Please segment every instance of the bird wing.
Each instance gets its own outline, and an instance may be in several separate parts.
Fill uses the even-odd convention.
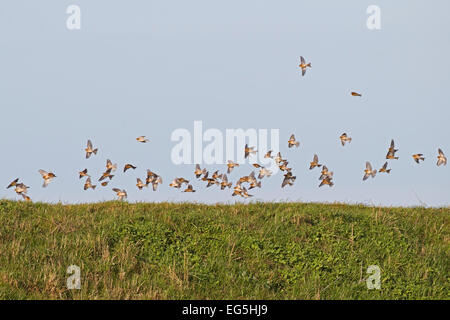
[[[41,169],[40,168],[39,172],[42,176],[43,177],[49,174],[48,173],[48,172],[45,171]]]

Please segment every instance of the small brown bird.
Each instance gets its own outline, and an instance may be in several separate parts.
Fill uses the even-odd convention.
[[[263,167],[261,167],[261,168],[258,175],[258,179],[261,179],[265,177],[270,177],[272,175],[272,171],[269,170]]]
[[[284,175],[284,179],[281,186],[283,188],[287,185],[292,186],[295,180],[296,180],[296,176],[293,176],[291,172],[290,171],[285,174]]]
[[[206,173],[206,169],[201,169],[200,165],[198,164],[196,164],[196,168],[194,172],[194,173],[196,177],[196,178],[200,178],[200,176]]]
[[[439,153],[437,157],[438,161],[437,162],[437,166],[441,166],[443,163],[444,167],[447,163],[447,159],[444,154],[442,150],[439,147],[438,152]]]
[[[79,178],[81,179],[83,177],[87,176],[89,177],[87,168],[85,169],[84,170],[79,172]]]
[[[264,156],[264,158],[273,158],[272,154],[271,156],[272,150],[271,150],[267,151],[267,152]]]
[[[104,187],[108,185],[108,181],[105,181],[101,183],[102,184],[100,185]]]
[[[241,195],[242,194],[242,190],[238,189],[234,189],[232,195],[232,196]]]
[[[346,132],[345,134],[344,132],[340,137],[341,142],[342,146],[346,146],[345,145],[346,142],[350,143],[352,140],[352,138],[347,136]]]
[[[302,72],[302,76],[304,76],[306,72],[307,67],[311,68],[311,63],[306,63],[305,59],[301,56],[300,57],[300,61],[299,68],[301,68]]]
[[[424,161],[425,159],[425,157],[423,157],[423,154],[416,154],[412,155],[412,156],[415,162],[419,164],[421,162],[419,161]]]
[[[162,178],[157,174],[151,171],[152,170],[147,170],[147,174],[146,183],[148,186],[151,182],[153,191],[156,191],[157,189],[158,185],[163,183]]]
[[[377,172],[376,168],[375,170],[374,170],[369,162],[366,162],[366,169],[364,171],[365,175],[364,173],[363,181],[367,180],[370,176],[373,178],[374,178]]]
[[[147,171],[146,184],[154,183],[152,182],[157,178],[157,174],[156,174],[150,170],[148,168]]]
[[[45,171],[41,169],[40,168],[39,172],[44,180],[43,186],[44,188],[48,186],[48,185],[52,180],[52,179],[56,177],[56,175],[54,173],[50,172],[50,173]]]
[[[319,187],[322,187],[324,185],[329,185],[327,186],[331,187],[335,184],[332,182],[332,178],[328,176],[324,178],[320,184]]]
[[[234,161],[228,160],[227,167],[227,172],[229,175],[234,168],[239,166],[239,164],[237,163],[232,162]]]
[[[290,171],[290,167],[289,169],[287,166],[289,162],[287,161],[283,162],[283,163],[279,165],[279,169],[282,171]]]
[[[296,135],[292,134],[289,139],[288,142],[288,147],[291,148],[294,146],[299,147],[299,141],[296,141],[295,136]]]
[[[397,149],[395,149],[395,144],[393,138],[391,141],[391,144],[389,148],[388,152],[386,156],[386,159],[395,159],[395,160],[399,159],[399,157],[395,157],[395,153],[399,150]]]
[[[24,194],[26,194],[28,190],[29,187],[22,183],[17,183],[19,184],[16,184],[14,191],[19,195]]]
[[[163,183],[163,181],[161,177],[162,176],[160,176],[156,174],[154,174],[154,176],[150,179],[152,184],[152,188],[154,192],[155,191],[157,190],[158,185]],[[147,181],[146,183],[148,183]],[[147,180],[148,182],[148,179]]]
[[[352,97],[353,96],[361,97],[363,96],[359,93],[355,92],[351,92]]]
[[[194,190],[192,185],[190,183],[185,190],[182,192],[196,192],[196,190]]]
[[[118,200],[121,201],[125,199],[126,197],[127,199],[127,194],[126,190],[123,189],[123,190],[116,188],[111,189],[115,192],[118,197]]]
[[[87,143],[87,148],[85,148],[86,154],[86,159],[90,158],[90,157],[93,152],[96,156],[98,149],[99,148],[95,148],[94,150],[91,140],[88,140]]]
[[[327,167],[328,166],[323,165],[321,173],[321,177],[320,175],[319,180],[323,180],[328,177],[332,177],[333,176],[333,172],[330,172]]]
[[[261,188],[261,181],[251,181],[249,186],[249,190],[250,190],[257,187],[260,188]]]
[[[388,175],[391,171],[391,169],[387,169],[388,163],[389,162],[385,162],[385,164],[383,166],[379,171],[381,173],[388,173]]]
[[[146,143],[150,140],[148,139],[144,136],[140,136],[136,138],[137,141],[142,143]]]
[[[91,179],[89,176],[86,180],[86,181],[84,185],[84,190],[86,190],[90,188],[92,188],[94,191],[96,187],[96,185],[92,185],[91,180]]]
[[[323,164],[319,164],[318,156],[315,153],[314,155],[313,160],[314,161],[310,162],[310,167],[309,169],[311,170],[316,167],[321,167],[322,165]]]
[[[189,181],[181,177],[180,178],[176,178],[168,185],[171,187],[177,188],[181,188],[182,184],[184,183],[188,184],[189,182]]]
[[[129,169],[131,169],[135,170],[136,168],[136,166],[134,166],[131,164],[126,164],[124,167],[123,172],[125,172]]]
[[[140,191],[141,190],[143,189],[143,187],[147,187],[148,185],[149,184],[144,184],[140,178],[137,178],[137,182],[136,185]]]
[[[216,179],[211,177],[211,178],[208,177],[209,173],[208,170],[204,175],[201,180],[207,182],[207,187],[209,187],[213,185],[218,184],[218,185],[220,184]]]
[[[248,147],[248,143],[247,145],[246,143],[244,151],[245,158],[246,158],[250,155],[256,154],[257,151],[253,149],[256,147]]]
[[[232,189],[234,190],[232,196],[241,195],[241,194],[243,190],[240,182],[237,182],[234,188]]]
[[[219,174],[217,169],[212,175],[211,177],[216,180],[218,179],[222,179],[222,174]]]
[[[103,181],[104,179],[109,178],[111,181],[114,176],[114,175],[111,174],[111,170],[113,169],[107,169],[102,175],[99,179],[98,181]]]
[[[221,190],[224,190],[226,187],[231,188],[232,184],[231,182],[228,182],[228,179],[226,174],[223,174],[222,180],[220,184]]]
[[[284,162],[288,162],[286,161],[288,160],[282,159],[281,153],[279,151],[276,157],[275,156],[275,161],[277,165],[280,165],[280,163]]]
[[[7,187],[8,190],[10,188],[17,185],[19,180],[19,178],[16,179],[10,183]]]
[[[112,164],[111,160],[107,159],[106,168],[108,170],[112,171],[112,172],[116,171],[117,167],[117,164]]]

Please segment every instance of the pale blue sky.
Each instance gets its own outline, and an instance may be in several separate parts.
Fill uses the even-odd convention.
[[[281,189],[281,173],[263,182],[263,189],[253,191],[254,199],[358,202],[387,205],[450,205],[449,167],[436,167],[437,148],[441,147],[450,157],[449,99],[450,77],[450,2],[446,0],[350,1],[115,1],[107,0],[37,1],[3,0],[0,13],[0,147],[3,155],[0,182],[5,186],[17,176],[32,188],[28,192],[34,201],[86,202],[115,199],[111,187],[126,188],[130,201],[197,201],[218,202],[235,201],[230,192],[221,192],[194,181],[198,193],[184,194],[167,186],[176,175],[192,178],[193,166],[175,166],[170,159],[170,152],[175,143],[170,141],[171,132],[178,128],[193,129],[193,120],[202,120],[204,128],[232,128],[280,129],[282,154],[288,158],[298,179],[293,187]],[[128,162],[138,165],[136,172],[118,173],[106,189],[84,191],[76,173],[86,167],[96,178],[102,172],[107,157],[122,166]],[[400,160],[391,163],[391,176],[380,175],[366,182],[361,181],[366,160],[381,168],[391,137],[395,139],[399,149]],[[308,171],[308,165],[314,153],[335,173],[335,187],[318,188],[318,171]],[[136,177],[144,177],[147,167],[163,175],[164,183],[158,192],[136,190]],[[66,7],[72,3],[81,7],[81,30],[69,31],[66,27]],[[366,9],[371,3],[381,7],[381,31],[371,31],[366,28]],[[58,178],[44,190],[39,172],[40,168],[54,171]],[[99,155],[85,161],[83,149],[89,137],[99,149]],[[313,64],[303,78],[297,66],[300,54]],[[294,132],[301,143],[300,149],[287,149],[285,140]],[[337,138],[342,132],[347,132],[354,140],[343,149]],[[251,166],[244,166],[231,175],[232,180],[250,172]],[[13,191],[1,187],[0,198],[17,199]],[[426,161],[419,165],[413,162],[411,154],[425,153]],[[144,134],[152,140],[147,144],[138,144],[134,138]],[[363,98],[350,97],[351,90],[362,92]],[[211,166],[207,169],[224,169],[224,166]]]

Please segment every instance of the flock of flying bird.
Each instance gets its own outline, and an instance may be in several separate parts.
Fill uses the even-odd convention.
[[[240,196],[244,198],[253,197],[247,191],[256,188],[260,188],[263,177],[269,178],[272,174],[270,170],[257,163],[252,163],[253,168],[259,169],[258,175],[253,171],[248,175],[239,178],[233,188],[232,196]],[[206,187],[216,186],[223,190],[232,188],[233,184],[228,179],[228,175],[240,164],[228,160],[226,173],[221,173],[217,170],[210,175],[206,168],[201,168],[198,163],[195,167],[194,174],[197,179],[206,183]],[[270,149],[263,157],[274,160],[280,170],[284,172],[284,178],[281,184],[282,188],[293,185],[296,179],[292,172],[292,168],[288,167],[289,162],[283,158],[280,152],[274,157]],[[315,153],[313,159],[310,163],[310,170],[321,168],[320,182],[319,187],[326,185],[330,187],[334,186],[333,173],[324,165],[319,163],[318,157]],[[136,187],[140,190],[151,185],[154,192],[157,190],[158,185],[164,183],[161,176],[147,169],[147,174],[144,181],[136,177]],[[114,176],[118,166],[107,159],[106,169],[97,181],[105,188]],[[14,191],[26,201],[32,201],[28,194],[29,185],[27,186],[17,178],[8,185],[7,189],[14,187]],[[377,173],[390,173],[392,169],[388,169],[388,162],[386,161],[382,168],[378,170],[374,169],[370,162],[366,162],[366,166],[363,177],[363,181],[375,177]],[[184,188],[182,192],[196,192],[190,181],[182,177],[176,177],[168,186],[178,189]],[[83,190],[94,189],[98,186],[93,184],[87,168],[79,172],[79,179],[86,178]],[[48,172],[41,169],[39,171],[43,180],[43,188],[47,187],[56,176],[53,172]],[[398,160],[394,140],[392,140],[386,156],[386,160]],[[85,151],[87,160],[98,152],[98,148],[94,148],[92,142],[88,139]],[[447,165],[447,158],[439,147],[436,166]],[[120,201],[128,197],[125,189],[112,188]],[[302,77],[306,72],[307,68],[311,68],[311,63],[306,63],[305,58],[301,57],[299,67],[302,71]],[[300,143],[296,139],[293,133],[287,142],[288,148],[299,147]],[[246,143],[244,153],[245,159],[256,153],[255,147],[249,147]],[[344,132],[339,138],[343,147],[353,139]],[[412,155],[413,160],[418,164],[426,159],[422,153]],[[124,165],[123,172],[137,169],[134,165],[128,163]],[[139,143],[145,143],[149,141],[144,135],[136,138]],[[351,92],[351,96],[361,97],[361,93]]]

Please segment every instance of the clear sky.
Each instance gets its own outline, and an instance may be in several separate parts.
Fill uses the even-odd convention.
[[[282,174],[263,180],[263,188],[253,191],[254,200],[347,202],[383,205],[409,205],[449,206],[450,200],[450,166],[437,168],[436,160],[438,146],[450,157],[449,97],[450,81],[450,1],[444,0],[255,1],[140,1],[82,0],[60,1],[3,0],[0,15],[0,145],[2,160],[0,198],[18,199],[13,190],[4,188],[17,176],[30,187],[29,193],[34,201],[75,203],[115,199],[111,187],[126,188],[130,201],[187,201],[224,202],[243,201],[215,188],[205,189],[204,183],[192,181],[197,193],[184,194],[168,185],[175,176],[193,178],[194,165],[173,165],[170,155],[175,143],[170,140],[171,133],[179,127],[193,131],[193,120],[202,120],[204,129],[280,129],[281,153],[289,160],[297,179],[294,186],[281,189]],[[108,187],[85,191],[76,173],[86,167],[97,180],[108,158],[122,166],[128,162],[139,166],[134,172],[118,173]],[[362,178],[366,160],[378,168],[383,165],[391,138],[395,139],[401,159],[390,163],[393,173],[363,182]],[[334,172],[335,186],[318,188],[319,170],[310,171],[308,167],[314,153]],[[135,188],[136,177],[144,178],[147,167],[163,176],[164,183],[157,192]],[[81,7],[81,30],[68,30],[66,8],[73,4]],[[368,30],[366,8],[373,4],[381,8],[381,30]],[[58,176],[47,188],[43,188],[38,169],[51,170]],[[86,161],[83,149],[89,137],[99,149],[99,154]],[[300,54],[313,64],[303,78],[298,66]],[[286,142],[292,132],[301,143],[299,149],[288,149]],[[250,172],[251,167],[246,164],[230,175],[231,181]],[[354,140],[343,149],[337,138],[346,131]],[[418,166],[411,158],[412,153],[425,153],[426,160]],[[151,141],[140,145],[134,138],[145,134]],[[362,92],[362,98],[349,96],[351,91]],[[212,165],[208,169],[225,169],[224,165]]]

